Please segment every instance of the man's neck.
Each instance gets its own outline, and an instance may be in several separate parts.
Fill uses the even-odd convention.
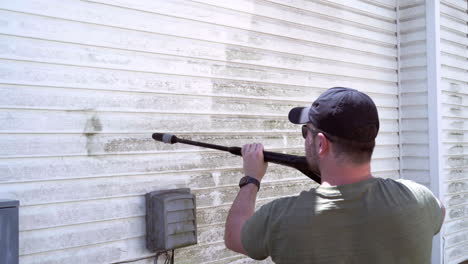
[[[345,164],[347,165],[339,164],[333,164],[321,166],[321,186],[335,186],[355,183],[369,179],[374,177],[371,174],[370,163],[366,163],[361,165],[353,165]]]

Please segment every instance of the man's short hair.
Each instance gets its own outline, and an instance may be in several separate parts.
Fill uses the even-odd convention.
[[[337,137],[329,136],[333,139],[332,145],[333,143],[333,153],[337,159],[346,162],[348,161],[355,164],[361,164],[370,162],[375,146],[375,140],[367,142],[362,142],[351,140],[349,140]]]

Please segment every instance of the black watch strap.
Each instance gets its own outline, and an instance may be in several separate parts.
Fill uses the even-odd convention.
[[[246,185],[252,183],[256,185],[259,191],[260,187],[260,182],[255,178],[248,176],[246,176],[242,178],[241,179],[239,183],[239,187],[241,188]]]

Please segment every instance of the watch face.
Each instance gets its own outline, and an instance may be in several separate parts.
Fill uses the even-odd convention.
[[[239,185],[243,185],[247,183],[248,181],[248,177],[244,177],[242,178],[241,179],[241,180],[239,184]]]
[[[260,182],[254,178],[249,176],[246,176],[242,178],[241,179],[239,183],[239,187],[241,187],[241,188],[246,185],[250,183],[252,183],[256,185],[259,190],[260,188]]]

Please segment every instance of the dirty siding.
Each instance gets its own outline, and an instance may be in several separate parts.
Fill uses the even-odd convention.
[[[442,175],[438,175],[443,183],[441,199],[447,208],[447,213],[442,234],[443,263],[457,264],[464,260],[468,259],[468,216],[466,215],[467,191],[468,180],[466,167],[468,139],[464,134],[467,129],[465,124],[468,114],[468,108],[467,63],[468,56],[467,41],[467,11],[468,5],[466,0],[448,0],[439,2],[440,36],[440,77],[441,92],[439,116],[441,121],[435,129],[441,131],[440,139],[441,145],[440,153],[430,153],[430,143],[434,140],[429,133],[430,127],[430,109],[435,106],[430,105],[428,81],[427,29],[426,24],[428,18],[427,9],[427,1],[421,0],[399,1],[398,11],[399,25],[399,66],[401,74],[399,76],[400,87],[401,139],[401,177],[411,179],[423,184],[430,188],[438,188],[437,183],[431,182],[430,160],[442,157],[440,163]]]
[[[442,118],[441,131],[443,166],[443,186],[444,198],[447,209],[445,228],[445,257],[446,263],[455,264],[468,259],[468,36],[468,1],[450,1],[441,1],[440,10],[441,84],[442,94],[441,99],[442,107],[441,112]]]
[[[229,154],[189,146],[156,144],[151,138],[152,132],[167,132],[217,144],[237,146],[250,142],[263,142],[268,150],[304,154],[299,127],[288,123],[286,116],[292,106],[307,105],[327,88],[334,86],[350,86],[366,92],[374,99],[379,109],[381,128],[372,165],[374,174],[381,177],[399,178],[399,148],[396,14],[394,1],[354,1],[257,0],[225,1],[203,0],[194,1],[92,0],[14,0],[0,3],[0,180],[0,198],[20,199],[20,262],[24,264],[55,263],[111,263],[132,260],[136,263],[151,263],[153,254],[145,249],[145,217],[144,194],[155,190],[188,187],[197,195],[199,235],[199,245],[176,251],[176,263],[243,263],[251,261],[224,248],[223,231],[226,214],[238,190],[237,183],[242,174],[242,160]],[[314,185],[308,178],[285,167],[270,165],[258,201],[259,206],[276,198],[295,194]]]

